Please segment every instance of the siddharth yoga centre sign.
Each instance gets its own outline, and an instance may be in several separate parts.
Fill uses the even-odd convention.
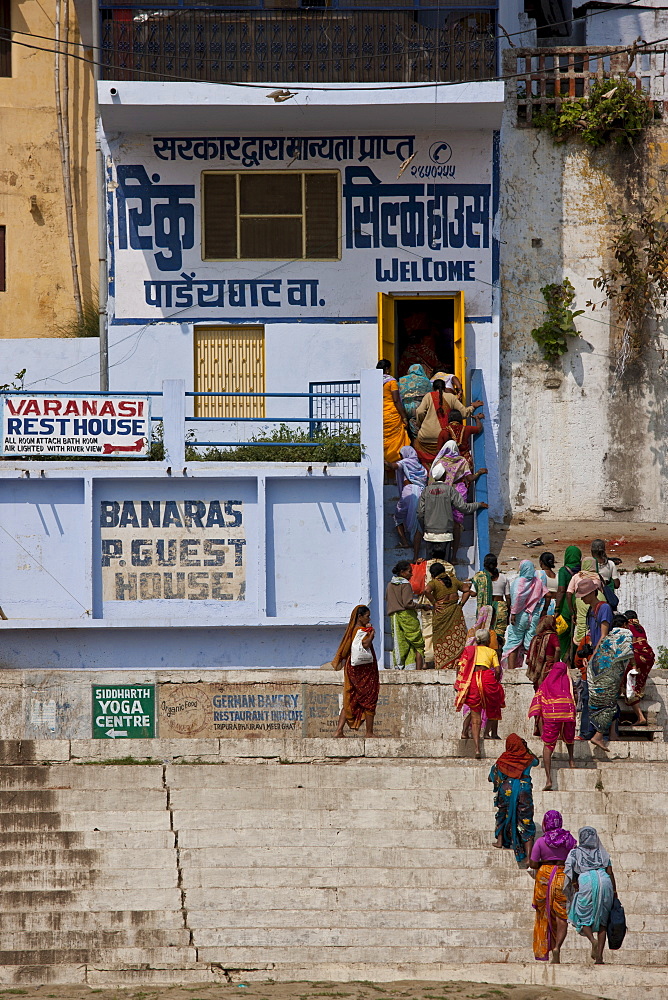
[[[151,322],[158,318],[182,320],[288,319],[374,315],[376,292],[397,291],[445,295],[463,287],[467,297],[467,314],[485,315],[491,312],[493,181],[492,131],[473,131],[451,134],[353,135],[312,137],[126,136],[110,145],[113,165],[108,169],[109,213],[113,221],[112,262],[116,285],[115,322]]]

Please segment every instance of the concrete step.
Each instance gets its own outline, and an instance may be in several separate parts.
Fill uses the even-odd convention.
[[[230,865],[225,868],[202,868],[189,871],[185,877],[185,888],[189,891],[193,889],[253,888],[258,886],[283,889],[344,887],[353,880],[358,887],[368,887],[371,893],[376,886],[392,885],[398,888],[431,889],[437,887],[476,891],[485,887],[516,886],[518,875],[517,866],[505,868],[459,868],[443,867],[398,869],[378,867],[371,868],[334,866],[329,867],[235,868]],[[647,874],[645,870],[625,872],[615,866],[616,879],[620,894],[634,890],[641,891],[647,884]],[[651,885],[656,894],[665,894],[668,904],[668,873],[661,875],[653,871]],[[448,865],[445,856],[442,865]]]
[[[368,906],[382,911],[439,912],[446,914],[451,910],[457,911],[463,907],[469,907],[478,911],[531,911],[532,887],[526,874],[522,873],[526,881],[519,882],[517,877],[504,888],[494,886],[445,888],[437,887],[392,887],[393,883],[381,887],[377,882],[369,886],[364,883],[351,888],[349,874],[346,883],[338,883],[333,878],[327,886],[302,888],[296,886],[288,895],[293,906],[310,910],[337,910],[355,912],[362,889]],[[229,906],[244,909],[258,909],[263,905],[268,909],[283,909],[287,896],[285,886],[256,887],[188,888],[186,892],[188,912],[198,910],[210,910],[219,911]],[[628,913],[642,915],[649,921],[653,914],[668,913],[668,892],[647,890],[624,891],[623,906]]]
[[[22,951],[0,951],[0,965],[9,966],[30,965],[41,965],[52,966],[62,964],[87,963],[91,961],[124,963],[131,964],[171,962],[172,963],[186,963],[195,961],[197,957],[194,948],[185,947],[163,948],[135,948],[131,947],[107,948],[95,948],[92,953],[87,947],[68,949],[38,949]]]
[[[362,763],[344,766],[319,765],[317,785],[321,789],[349,789],[354,778],[354,789],[447,790],[490,790],[489,767],[482,768],[475,761],[460,760],[446,762],[437,767],[430,765],[406,764],[400,768]],[[197,788],[200,793],[256,789],[294,789],[300,786],[310,786],[313,764],[295,764],[290,766],[263,768],[252,768],[247,765],[209,766],[192,767],[185,765],[168,769],[168,781],[173,801],[179,792]],[[668,771],[648,769],[645,763],[627,763],[621,770],[618,765],[580,767],[574,770],[560,766],[553,768],[561,790],[596,790],[596,786],[602,784],[605,791],[654,792],[665,793],[668,789]],[[542,772],[534,768],[535,783],[540,784]],[[354,766],[354,776],[349,773]]]
[[[38,835],[33,839],[34,847],[16,848],[9,850],[0,849],[0,870],[22,870],[41,869],[45,870],[66,869],[86,869],[91,870],[103,866],[110,869],[118,869],[147,871],[153,869],[163,870],[175,865],[176,859],[173,847],[161,849],[143,849],[123,848],[85,849],[51,848],[43,849]]]
[[[63,812],[57,811],[43,812],[33,811],[0,813],[0,832],[65,830],[70,831],[124,831],[128,829],[141,831],[170,830],[170,816],[168,810],[130,811],[86,811],[82,809],[76,812]],[[95,805],[89,801],[89,806]]]
[[[297,961],[319,963],[368,963],[373,964],[404,963],[425,964],[434,960],[434,947],[412,947],[400,945],[368,946],[365,941],[354,946],[346,947],[331,947],[301,945],[283,946],[240,946],[198,947],[198,960],[205,962],[220,963],[227,967],[244,969],[246,964],[269,963],[274,967],[284,963],[294,965]],[[530,945],[524,948],[486,947],[478,942],[475,952],[475,964],[481,965],[500,962],[519,963],[534,962],[534,957]],[[623,955],[619,952],[606,952],[605,959],[609,965],[664,966],[668,963],[668,951],[626,951]],[[471,948],[454,946],[446,943],[438,946],[439,962],[451,964],[471,963]],[[582,964],[585,951],[581,954],[567,949],[564,954],[564,964]]]
[[[130,783],[133,789],[141,788],[162,790],[163,765],[117,765],[107,764],[102,767],[95,765],[51,765],[0,766],[0,789],[20,788],[25,790],[45,788],[66,789],[77,789],[90,788],[104,790],[113,787],[125,788]]]
[[[280,839],[272,827],[255,829],[230,827],[218,829],[181,829],[178,834],[181,850],[215,848],[214,857],[224,848],[273,848],[277,841],[293,850],[321,846],[327,846],[357,852],[360,848],[359,830],[333,827],[323,828],[294,827],[281,829]],[[490,848],[493,821],[491,817],[484,829],[432,829],[411,831],[410,842],[414,848],[437,851],[454,849]],[[655,834],[639,833],[620,834],[608,829],[604,837],[607,848],[612,851],[643,852],[654,850],[657,840]],[[403,848],[407,842],[404,829],[381,829],[373,832],[373,845],[379,848]],[[364,848],[369,847],[369,841],[364,839]],[[578,828],[571,824],[576,833]]]
[[[268,803],[269,813],[260,809],[235,811],[230,813],[198,811],[191,814],[180,812],[174,814],[174,827],[179,831],[186,827],[192,830],[214,830],[221,827],[285,830],[291,828],[332,828],[376,831],[382,828],[410,831],[446,829],[458,826],[460,830],[476,830],[481,825],[492,830],[494,821],[494,809],[491,796],[487,807],[474,810],[445,808],[438,812],[419,811],[415,812],[403,811],[394,813],[380,809],[368,810],[364,809],[319,811],[277,809]],[[638,814],[625,814],[586,812],[586,804],[580,795],[577,810],[562,801],[558,793],[554,793],[547,803],[538,801],[535,814],[538,820],[547,808],[559,809],[567,818],[568,826],[574,830],[583,825],[593,825],[604,835],[610,827],[627,834],[638,827]],[[662,835],[666,825],[663,816],[644,815],[642,824],[644,833]]]
[[[143,928],[106,929],[102,927],[87,929],[48,930],[42,929],[26,931],[4,931],[2,939],[3,950],[8,951],[76,950],[84,948],[109,951],[118,949],[139,948],[150,950],[176,947],[181,948],[190,946],[190,931],[182,927],[179,929]]]
[[[175,887],[177,883],[176,859],[172,857],[171,864],[167,868],[136,869],[82,870],[73,868],[55,869],[24,869],[4,870],[2,878],[2,887],[4,891],[19,890],[45,890],[50,891],[64,889],[75,891],[83,888],[94,887],[98,890],[111,889],[164,889]]]
[[[21,912],[52,911],[56,909],[81,911],[153,911],[170,910],[176,912],[181,912],[181,893],[175,888],[154,888],[148,893],[146,888],[108,889],[95,886],[78,889],[54,889],[0,890],[0,912]]]
[[[76,932],[102,931],[113,933],[119,931],[129,934],[147,931],[152,934],[156,928],[161,933],[173,933],[183,929],[183,914],[180,910],[122,910],[84,911],[76,909],[66,909],[61,906],[53,910],[28,909],[15,912],[0,912],[0,933],[7,934],[19,931],[36,932],[40,931],[47,932],[57,931]]]
[[[39,845],[40,849],[67,850],[133,850],[160,851],[174,846],[174,834],[171,830],[105,831],[92,829],[81,831],[62,830],[34,831],[0,831],[0,850],[32,849]]]
[[[127,810],[140,810],[145,813],[164,811],[167,807],[166,791],[162,789],[112,787],[104,790],[98,790],[93,798],[89,789],[53,788],[0,790],[0,814],[13,810],[24,812],[40,812],[58,810],[74,811],[88,809],[95,803],[99,803],[99,808],[106,811]]]

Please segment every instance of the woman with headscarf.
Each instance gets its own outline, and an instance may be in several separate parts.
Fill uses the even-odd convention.
[[[622,679],[626,669],[634,655],[631,632],[627,628],[627,623],[622,625],[623,616],[614,615],[610,632],[600,640],[587,664],[588,703],[589,723],[595,731],[589,742],[606,751],[612,725],[618,714],[617,702],[620,695]]]
[[[449,427],[449,414],[451,409],[457,409],[463,417],[467,417],[477,408],[482,405],[482,401],[475,401],[470,407],[465,407],[452,392],[446,391],[444,382],[438,378],[432,384],[432,391],[425,396],[417,409],[415,417],[418,430],[414,445],[421,461],[428,470],[438,454],[440,438],[441,444],[451,438]]]
[[[547,589],[544,582],[536,573],[534,564],[529,560],[523,560],[520,565],[518,576],[512,581],[510,589],[511,602],[510,613],[510,623],[507,629],[502,658],[502,667],[512,669],[521,667],[524,656],[529,649],[540,619],[540,612]]]
[[[398,384],[391,374],[391,364],[387,359],[380,360],[376,367],[383,370],[383,434],[384,460],[387,466],[393,466],[400,458],[401,448],[410,444],[406,428],[408,423],[408,419],[401,400]]]
[[[535,914],[533,941],[534,958],[538,961],[547,961],[552,953],[552,964],[560,964],[560,951],[567,934],[568,901],[564,891],[565,872],[564,867],[567,856],[577,843],[569,831],[564,829],[561,812],[550,810],[545,813],[542,823],[543,835],[536,840],[532,849],[529,867],[536,872],[533,899]]]
[[[579,830],[578,845],[569,852],[565,864],[565,891],[571,899],[567,920],[576,928],[578,933],[587,937],[591,944],[591,956],[597,964],[603,964],[603,954],[606,938],[606,930],[613,902],[617,894],[614,874],[609,854],[602,846],[595,827],[585,826]]]
[[[559,569],[558,578],[558,586],[555,598],[555,615],[563,618],[568,627],[560,636],[560,659],[569,663],[571,659],[571,647],[573,631],[573,614],[572,603],[567,600],[567,591],[568,585],[573,575],[580,570],[581,562],[581,549],[573,544],[566,548],[564,555],[564,565]]]
[[[544,746],[543,761],[546,774],[546,784],[543,791],[552,790],[551,761],[558,740],[561,739],[566,744],[570,769],[574,768],[573,748],[575,739],[576,709],[572,682],[567,665],[559,660],[551,668],[548,674],[539,687],[532,701],[528,715],[540,722],[541,734]]]
[[[628,623],[628,628],[631,632],[634,658],[627,668],[622,683],[621,693],[624,700],[633,710],[636,716],[637,724],[646,726],[647,720],[640,706],[640,702],[644,696],[646,683],[655,661],[655,654],[647,639],[645,630],[639,622],[636,611],[630,610],[623,614]]]
[[[471,438],[482,432],[483,428],[482,422],[484,418],[484,414],[473,414],[472,419],[476,422],[472,425],[465,425],[461,414],[458,410],[454,409],[449,412],[449,422],[448,426],[453,440],[457,443],[459,449],[459,453],[465,458],[471,471],[473,471],[473,457],[471,451]]]
[[[498,639],[503,643],[508,622],[510,599],[508,595],[509,587],[506,575],[499,572],[497,556],[489,552],[484,558],[483,569],[476,572],[472,579],[472,588],[476,595],[478,612],[481,607],[491,605],[494,610],[493,627]]]
[[[505,696],[503,688],[499,682],[500,667],[497,653],[490,645],[490,633],[488,629],[481,629],[475,632],[475,645],[467,645],[459,661],[459,670],[455,683],[456,696],[455,701],[456,710],[460,711],[463,706],[467,706],[471,713],[471,723],[476,759],[481,759],[480,740],[483,711],[490,723],[495,723],[497,728],[502,715],[502,710],[505,705]]]
[[[527,666],[526,675],[531,680],[536,691],[545,679],[558,658],[559,646],[559,640],[556,629],[556,618],[551,615],[547,615],[539,620],[534,637],[531,641],[527,655]]]
[[[603,590],[603,583],[596,567],[596,560],[592,557],[586,557],[582,560],[580,570],[573,575],[568,584],[566,592],[566,598],[571,609],[573,625],[573,642],[576,649],[587,633],[587,618],[589,607],[577,594],[577,585],[582,580],[593,580],[598,586],[598,601],[605,601]]]
[[[466,503],[469,485],[477,480],[488,471],[485,467],[472,474],[466,460],[461,456],[456,441],[448,440],[438,452],[431,467],[430,475],[434,478],[448,486],[453,486]],[[453,546],[452,551],[456,562],[456,555],[459,549],[464,519],[464,513],[453,508]]]
[[[422,539],[417,520],[417,509],[420,496],[427,483],[427,474],[417,457],[415,450],[410,446],[403,446],[400,451],[400,460],[395,464],[397,485],[399,492],[399,498],[394,517],[395,524],[401,544],[406,548],[410,548],[411,541],[415,540],[417,544],[413,547],[419,551],[419,545]],[[417,560],[417,551],[414,552]]]
[[[358,730],[364,719],[366,724],[366,737],[374,737],[373,726],[379,691],[379,675],[376,655],[373,646],[374,630],[370,623],[370,611],[367,606],[359,605],[354,608],[346,631],[332,662],[334,669],[344,669],[344,683],[343,706],[339,718],[335,737],[343,737],[346,722],[352,730]]]
[[[435,669],[454,669],[465,645],[467,633],[462,607],[468,597],[469,589],[469,582],[459,580],[452,565],[448,563],[434,562],[430,568],[431,580],[426,587],[425,596],[433,604],[432,621],[432,639]],[[460,591],[463,598],[461,604],[459,598]]]
[[[536,829],[533,817],[534,811],[530,770],[540,762],[529,749],[525,740],[513,733],[506,738],[506,749],[492,767],[488,779],[493,784],[495,795],[494,803],[496,807],[495,841],[494,846],[498,848],[512,848],[519,865],[525,866],[533,847]]]
[[[422,364],[414,364],[409,368],[408,373],[397,380],[402,403],[409,420],[409,430],[413,437],[417,434],[417,426],[415,422],[415,413],[424,396],[432,390],[432,384]]]

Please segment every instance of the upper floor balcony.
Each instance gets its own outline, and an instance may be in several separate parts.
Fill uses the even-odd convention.
[[[456,6],[442,6],[439,0],[367,0],[358,4],[351,0],[235,0],[227,5],[222,0],[162,1],[160,8],[147,8],[145,0],[101,0],[101,77],[106,80],[193,81],[216,83],[376,83],[464,82],[489,79],[497,74],[496,6],[488,1],[463,0]]]

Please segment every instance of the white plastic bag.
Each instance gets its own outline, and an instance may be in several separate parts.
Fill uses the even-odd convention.
[[[635,698],[636,694],[636,684],[639,673],[638,668],[633,668],[627,673],[626,686],[626,698]]]
[[[366,634],[362,629],[359,629],[354,636],[351,649],[351,666],[358,666],[373,662],[373,657],[371,651],[365,648],[362,644],[362,640]]]

